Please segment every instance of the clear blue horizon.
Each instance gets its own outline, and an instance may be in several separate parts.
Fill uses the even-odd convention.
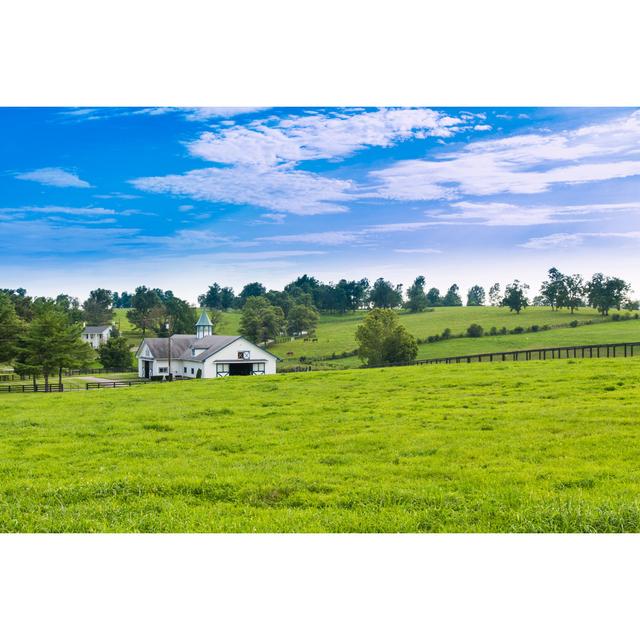
[[[275,289],[305,272],[329,282],[340,278],[383,277],[406,286],[420,273],[441,290],[456,281],[463,290],[476,283],[486,286],[519,278],[536,288],[550,266],[590,276],[595,270],[626,278],[639,291],[640,273],[637,256],[640,243],[640,110],[621,108],[1,108],[3,144],[0,154],[0,239],[2,287],[24,287],[37,296],[63,292],[82,297],[97,286],[130,291],[139,283],[170,290],[192,301],[214,281],[237,288],[256,279]]]

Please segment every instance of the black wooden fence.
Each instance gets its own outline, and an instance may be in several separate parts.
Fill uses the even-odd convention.
[[[364,368],[374,368],[390,366],[404,366],[434,364],[445,364],[483,362],[523,361],[540,360],[548,360],[574,358],[631,357],[635,355],[640,356],[640,342],[631,342],[629,343],[616,343],[540,348],[499,352],[483,353],[426,359],[381,365],[364,365]]]
[[[26,384],[20,385],[16,384],[6,385],[0,385],[0,393],[22,393],[45,392],[64,392],[64,385],[57,383],[51,383],[47,385],[43,384]]]
[[[120,380],[97,382],[86,382],[85,385],[87,390],[103,388],[110,388],[129,387],[142,384],[148,384],[150,383],[163,382],[160,380],[139,379],[141,380]]]

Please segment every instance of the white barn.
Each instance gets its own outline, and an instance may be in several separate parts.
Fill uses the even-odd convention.
[[[275,374],[278,357],[250,342],[241,336],[230,336],[212,335],[212,323],[204,310],[196,325],[196,335],[175,334],[168,338],[145,338],[135,354],[138,360],[138,373],[141,378],[148,378],[172,374],[173,378],[212,378],[239,375],[260,375]]]
[[[90,344],[94,349],[98,349],[100,345],[107,341],[111,335],[112,331],[112,327],[108,324],[103,326],[85,326],[82,332],[81,337],[84,341]]]

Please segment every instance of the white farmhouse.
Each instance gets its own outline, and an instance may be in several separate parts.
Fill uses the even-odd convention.
[[[239,375],[254,375],[275,374],[278,357],[250,342],[241,336],[224,336],[211,334],[213,327],[207,313],[203,311],[196,325],[196,335],[175,334],[168,338],[145,338],[135,354],[138,360],[138,373],[141,378],[150,378],[154,376],[168,376],[170,372],[174,378],[212,378]]]
[[[89,343],[94,349],[98,349],[100,345],[107,341],[111,335],[112,327],[108,325],[102,326],[85,326],[81,335],[81,337],[84,341]]]

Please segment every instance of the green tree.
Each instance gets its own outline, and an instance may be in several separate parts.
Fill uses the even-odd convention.
[[[459,288],[457,284],[453,284],[448,290],[444,297],[442,301],[442,305],[447,307],[456,306],[462,306],[462,300],[459,294]]]
[[[132,354],[126,339],[123,337],[112,337],[100,345],[98,349],[99,359],[104,368],[122,369],[131,367],[133,362],[132,358]]]
[[[562,305],[566,298],[565,277],[557,268],[554,267],[548,270],[548,280],[544,281],[541,286],[540,293],[549,306],[551,306],[553,310],[557,310]]]
[[[240,306],[242,307],[250,297],[259,297],[264,296],[266,292],[266,288],[261,283],[257,282],[253,282],[245,285],[240,293],[238,297]]]
[[[299,304],[295,304],[290,310],[287,318],[288,330],[290,334],[300,334],[304,332],[311,334],[315,333],[317,325],[319,319],[319,315],[316,309],[310,306]]]
[[[564,275],[564,290],[563,303],[570,311],[573,314],[575,310],[584,304],[585,286],[583,278],[580,274]]]
[[[426,293],[425,292],[425,286],[426,280],[424,276],[418,276],[414,281],[414,282],[407,290],[407,297],[406,308],[413,312],[421,312],[429,306]]]
[[[14,306],[8,294],[0,292],[0,363],[7,363],[13,360],[17,353],[18,339],[22,328],[22,324],[17,314]]]
[[[146,286],[138,286],[134,294],[131,299],[132,308],[127,312],[127,317],[133,325],[142,331],[143,338],[147,331],[153,324],[158,322],[158,317],[162,315],[164,311],[162,305],[162,301],[157,291],[148,289]]]
[[[113,293],[107,289],[98,288],[90,292],[89,296],[82,305],[84,314],[84,320],[90,325],[107,325],[111,324],[114,315],[113,306]]]
[[[247,298],[242,311],[242,315],[240,323],[240,330],[243,336],[254,342],[264,342],[274,339],[284,331],[285,325],[285,321],[284,314],[281,308],[271,304],[267,299],[261,296],[252,296]]]
[[[402,304],[402,284],[394,286],[383,278],[379,278],[374,283],[369,294],[369,300],[374,308],[382,308],[391,309],[400,307]]]
[[[356,339],[358,343],[358,349],[359,357],[370,365],[390,364],[396,362],[408,362],[415,359],[418,351],[417,343],[414,337],[407,331],[405,327],[399,324],[397,314],[390,309],[374,309],[368,314],[363,322],[356,328]]]
[[[588,283],[585,288],[589,304],[603,315],[608,315],[610,309],[613,308],[620,310],[627,298],[630,290],[630,285],[620,278],[604,276],[602,273],[596,273]]]
[[[500,288],[500,283],[494,283],[489,290],[489,302],[491,306],[500,306],[502,298]]]
[[[474,285],[468,290],[467,299],[467,306],[483,306],[485,303],[485,291],[483,287],[479,285]]]
[[[505,295],[502,302],[502,306],[509,307],[510,311],[514,311],[518,314],[529,305],[529,301],[525,292],[529,289],[529,285],[519,282],[519,280],[515,280],[505,288]]]
[[[427,302],[429,307],[434,307],[442,305],[442,301],[439,289],[433,287],[429,289],[426,295]]]
[[[18,348],[19,354],[19,364],[33,373],[37,372],[43,375],[47,387],[50,376],[57,372],[61,383],[63,367],[81,366],[92,361],[94,356],[91,347],[80,338],[83,328],[80,323],[71,323],[65,313],[50,306],[43,308],[36,314],[24,333],[21,337]]]

